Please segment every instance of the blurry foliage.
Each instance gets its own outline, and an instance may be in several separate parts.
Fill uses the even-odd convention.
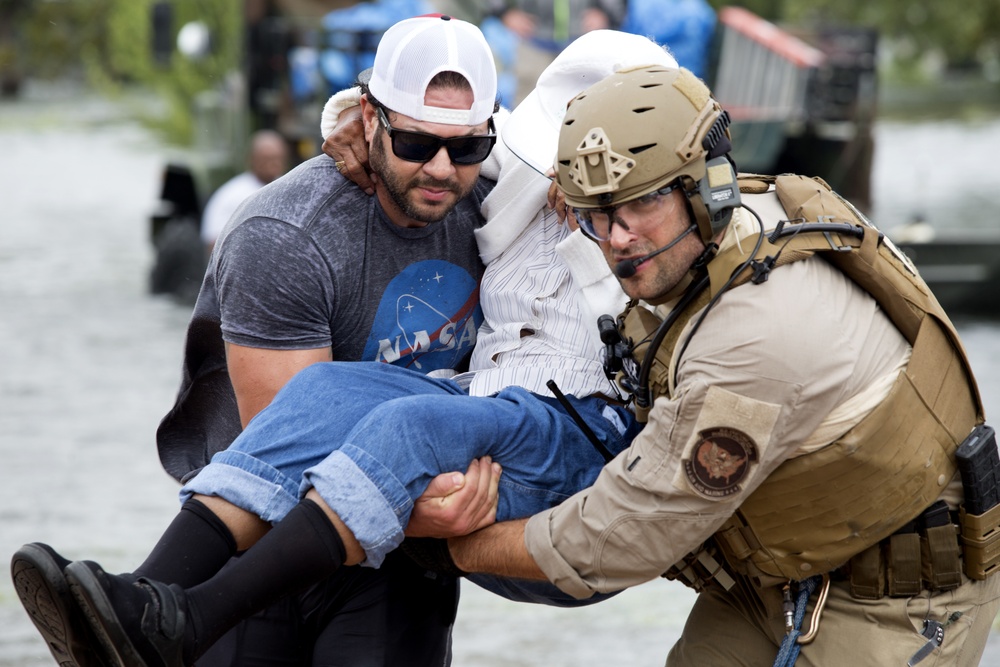
[[[0,68],[12,68],[32,77],[51,78],[79,75],[111,92],[135,83],[157,93],[166,111],[153,121],[170,141],[187,144],[192,134],[192,101],[198,92],[220,86],[240,59],[242,13],[245,0],[171,0],[173,44],[179,28],[189,21],[202,20],[210,29],[214,44],[210,55],[194,62],[175,53],[168,64],[156,64],[152,51],[152,0],[0,0]],[[916,3],[910,0],[750,0],[735,3],[724,0],[707,0],[716,9],[732,4],[739,4],[775,23],[808,27],[831,24],[861,25],[878,29],[883,43],[892,55],[892,72],[882,72],[896,78],[917,77],[936,61],[940,68],[981,68],[994,80],[1000,80],[1000,0],[967,0],[959,4],[944,2]]]
[[[191,102],[197,93],[218,86],[238,63],[242,16],[241,3],[233,0],[172,0],[171,44],[175,44],[177,32],[185,23],[198,20],[209,26],[212,37],[212,51],[202,59],[190,60],[175,52],[167,63],[157,64],[152,53],[152,0],[50,0],[33,2],[22,13],[25,49],[24,68],[34,77],[51,78],[77,74],[107,92],[119,93],[128,85],[137,84],[156,93],[163,102],[165,110],[161,115],[144,119],[162,132],[167,140],[177,143],[189,143],[192,132]]]

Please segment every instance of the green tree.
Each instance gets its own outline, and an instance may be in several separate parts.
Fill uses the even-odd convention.
[[[106,91],[115,93],[136,85],[149,89],[163,100],[166,111],[161,117],[145,119],[163,132],[166,139],[178,143],[189,143],[192,135],[192,101],[198,93],[220,86],[239,63],[239,47],[241,43],[242,3],[231,0],[173,0],[168,4],[172,9],[171,43],[175,42],[179,28],[190,21],[203,21],[212,34],[212,49],[203,59],[188,59],[175,52],[167,63],[156,63],[152,50],[152,13],[155,0],[76,0],[33,3],[24,21],[25,40],[29,46],[28,69],[34,77],[59,77],[76,70],[90,82]]]

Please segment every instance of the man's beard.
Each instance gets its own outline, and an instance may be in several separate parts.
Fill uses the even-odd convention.
[[[396,206],[408,217],[419,222],[430,223],[439,221],[449,214],[457,202],[469,194],[475,185],[474,180],[463,190],[460,183],[453,179],[441,181],[425,177],[416,177],[408,182],[392,170],[388,163],[384,141],[385,133],[377,132],[370,155],[370,163],[373,170],[378,176],[387,193]],[[458,195],[455,202],[446,206],[421,205],[413,202],[407,196],[410,191],[419,187],[448,190]]]

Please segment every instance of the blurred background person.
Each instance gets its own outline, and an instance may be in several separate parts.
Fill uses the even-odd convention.
[[[252,135],[248,159],[248,169],[232,178],[219,187],[207,201],[203,215],[200,230],[201,238],[210,254],[219,235],[231,216],[242,202],[249,196],[265,185],[275,180],[287,171],[289,162],[289,149],[285,140],[278,132],[271,130],[259,130]]]
[[[626,13],[621,25],[621,31],[642,35],[668,47],[680,65],[704,80],[709,80],[709,57],[716,26],[716,12],[707,0],[628,0]]]
[[[515,60],[516,79],[515,105],[521,101],[534,87],[540,74],[569,43],[585,33],[598,29],[619,29],[626,12],[626,0],[488,0],[486,4],[490,15],[499,17],[505,27],[518,36]]]

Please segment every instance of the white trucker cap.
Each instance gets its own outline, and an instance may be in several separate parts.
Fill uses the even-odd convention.
[[[535,88],[514,110],[501,131],[503,141],[513,153],[543,175],[553,166],[557,149],[559,130],[569,102],[586,88],[616,72],[644,65],[658,65],[677,68],[678,64],[672,55],[663,47],[643,36],[611,30],[596,30],[584,34],[568,45],[540,75]]]
[[[388,109],[421,121],[458,125],[477,125],[485,121],[493,114],[497,89],[497,78],[493,54],[481,31],[473,24],[443,15],[431,15],[402,20],[390,27],[383,35],[378,45],[368,86],[374,97]],[[465,77],[471,86],[475,98],[470,110],[431,107],[424,104],[425,93],[430,80],[441,71],[454,71]]]

